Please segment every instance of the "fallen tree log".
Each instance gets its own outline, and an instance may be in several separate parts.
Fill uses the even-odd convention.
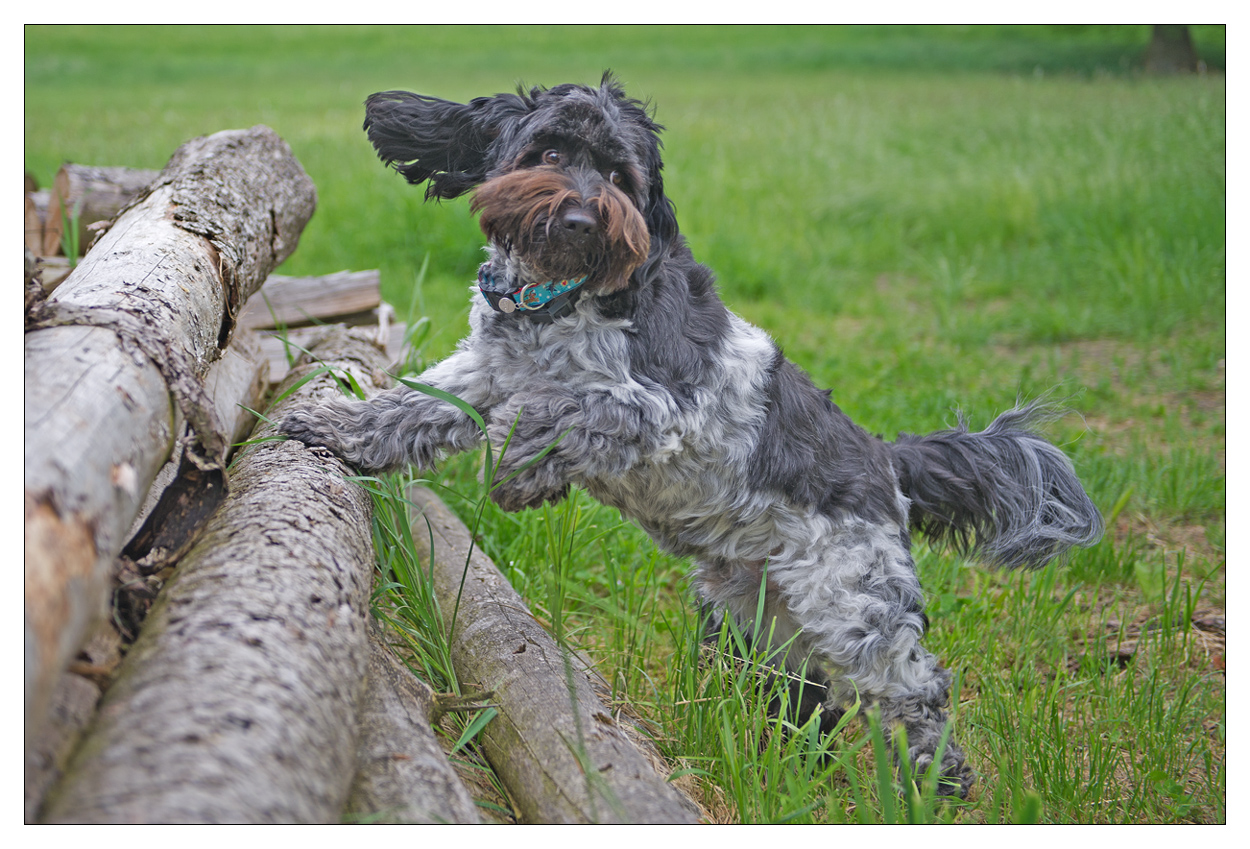
[[[111,622],[128,642],[132,642],[168,571],[186,551],[216,505],[217,499],[201,497],[203,489],[214,484],[213,472],[201,469],[186,453],[175,450],[173,457],[156,475],[119,559]],[[247,438],[257,421],[253,411],[259,408],[268,388],[268,363],[254,334],[241,328],[219,360],[210,367],[203,383],[230,454],[230,446]],[[183,439],[188,435],[182,423]]]
[[[209,510],[224,490],[223,462],[227,441],[202,384],[206,371],[230,340],[239,308],[294,247],[315,206],[315,189],[286,144],[267,127],[258,127],[194,139],[179,149],[156,181],[129,207],[54,293],[28,313],[24,358],[25,722],[28,737],[38,729],[53,684],[104,609],[113,565],[156,473],[174,452],[178,414],[188,423],[191,437],[180,448],[204,477],[199,493]]]
[[[270,380],[276,382],[284,378],[289,368],[289,360],[306,348],[310,339],[315,339],[319,331],[317,327],[302,327],[288,330],[279,335],[261,334],[260,339],[260,349],[267,362]],[[388,322],[384,309],[377,326],[368,328],[376,344],[384,348],[389,362],[395,360],[404,348],[407,325]]]
[[[100,706],[97,718],[45,806],[45,822],[336,822],[340,816],[355,773],[357,703],[363,689],[368,655],[367,620],[375,560],[371,532],[371,500],[364,489],[344,479],[354,472],[325,452],[310,450],[294,440],[255,444],[233,462],[230,494],[165,587]],[[386,383],[381,355],[361,332],[327,327],[314,351],[323,362],[348,371],[367,392]],[[335,379],[324,374],[306,384],[270,413],[276,421],[291,407],[311,404],[340,392]],[[293,370],[282,390],[313,369],[308,365]],[[255,436],[274,434],[267,424]]]
[[[83,730],[93,718],[99,698],[120,658],[121,639],[110,624],[106,622],[101,624],[71,665],[71,670],[61,675],[53,690],[47,720],[31,741],[25,753],[24,786],[24,823],[36,823],[38,812],[48,790],[59,777]]]
[[[93,715],[101,692],[116,661],[122,633],[131,639],[161,585],[164,566],[187,545],[199,527],[178,509],[182,499],[164,497],[168,487],[186,486],[176,477],[180,463],[173,460],[158,472],[136,526],[140,531],[130,538],[117,579],[111,622],[103,623],[53,688],[46,724],[31,740],[26,752],[25,821],[31,823],[48,787],[59,775],[77,737]],[[238,333],[221,360],[210,368],[205,387],[232,442],[245,439],[256,419],[244,406],[256,409],[267,383],[267,371],[253,334]]]
[[[77,227],[74,238],[79,256],[85,254],[96,232],[88,228],[96,222],[111,220],[160,175],[158,171],[120,167],[97,167],[65,162],[55,175],[48,202],[43,234],[42,253],[48,257],[63,252],[64,228],[67,223]]]
[[[261,289],[248,303],[239,316],[239,326],[262,331],[261,347],[268,361],[271,380],[280,381],[287,373],[289,357],[297,355],[307,339],[316,332],[307,326],[325,323],[341,323],[354,326],[365,325],[376,327],[376,341],[394,359],[403,347],[406,328],[403,324],[394,324],[394,309],[381,300],[380,273],[374,269],[362,271],[342,271],[327,275],[308,277],[270,276]]]
[[[482,731],[479,739],[492,766],[505,785],[524,823],[692,823],[698,820],[698,808],[656,772],[657,755],[641,750],[595,694],[590,671],[577,657],[560,649],[489,559],[473,546],[469,531],[427,488],[416,486],[407,493],[414,506],[413,533],[420,555],[432,564],[434,589],[448,627],[459,595],[459,606],[451,639],[452,659],[461,682],[490,692],[499,713]]]
[[[311,277],[293,277],[281,275],[270,275],[257,296],[250,301],[239,315],[238,325],[256,330],[295,327],[321,322],[353,325],[377,323],[377,309],[381,306],[380,273],[374,269],[361,271],[342,271],[331,274]]]
[[[437,713],[431,688],[413,675],[385,646],[385,636],[376,622],[371,632],[367,682],[358,719],[359,737],[357,752],[358,771],[346,809],[348,817],[375,823],[480,823],[473,799],[448,761],[432,728]]]

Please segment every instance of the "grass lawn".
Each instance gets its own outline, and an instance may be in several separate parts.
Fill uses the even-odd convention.
[[[430,320],[418,361],[444,357],[462,334],[482,239],[464,200],[433,205],[376,160],[360,128],[365,95],[394,87],[461,100],[529,83],[594,82],[610,66],[633,95],[651,99],[665,131],[666,187],[695,256],[715,270],[723,297],[736,312],[771,333],[855,421],[886,437],[950,426],[961,409],[977,429],[1019,397],[1056,392],[1076,411],[1052,427],[1110,524],[1103,543],[1034,574],[996,573],[921,546],[917,556],[932,626],[925,645],[960,677],[956,720],[961,741],[981,779],[968,803],[933,806],[896,795],[867,726],[857,722],[830,739],[778,728],[764,713],[758,677],[698,646],[683,562],[659,554],[642,533],[580,493],[561,506],[512,516],[486,507],[477,532],[485,549],[553,629],[597,658],[622,703],[646,719],[704,807],[719,821],[863,822],[934,818],[958,822],[1223,822],[1225,818],[1225,85],[1222,72],[1184,79],[1148,79],[1133,70],[1149,36],[1145,27],[514,29],[509,28],[26,28],[25,166],[45,185],[62,161],[159,168],[188,137],[265,122],[289,142],[318,187],[319,207],[285,273],[381,268],[386,299]],[[442,470],[450,504],[471,518],[481,494],[473,456]],[[1224,29],[1200,26],[1194,36],[1209,68],[1223,69]]]

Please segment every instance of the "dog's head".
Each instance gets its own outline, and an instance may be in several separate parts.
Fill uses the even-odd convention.
[[[529,280],[587,277],[586,287],[605,294],[626,287],[633,272],[677,234],[676,219],[662,186],[659,126],[641,102],[628,98],[609,73],[597,88],[573,84],[480,98],[461,104],[406,92],[382,92],[367,98],[365,128],[380,158],[416,185],[427,180],[426,198],[453,198],[473,190],[471,205],[497,256]]]

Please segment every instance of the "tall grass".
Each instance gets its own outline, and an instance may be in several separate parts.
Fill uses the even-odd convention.
[[[1195,610],[1225,606],[1225,88],[1222,76],[1150,80],[1133,69],[1146,41],[1145,28],[487,29],[425,28],[30,28],[26,29],[26,165],[45,184],[62,160],[159,168],[179,143],[194,135],[265,121],[286,138],[318,186],[319,208],[284,272],[308,274],[378,266],[387,299],[427,317],[418,332],[422,362],[444,357],[461,334],[482,238],[464,201],[431,204],[378,163],[359,128],[366,94],[399,87],[461,100],[534,82],[594,81],[611,66],[634,94],[651,98],[665,130],[666,188],[697,257],[714,269],[729,306],[770,332],[851,417],[874,433],[923,432],[952,424],[958,408],[978,427],[1016,399],[1058,389],[1077,412],[1052,426],[1099,506],[1112,520],[1101,544],[1037,573],[992,573],[920,545],[918,563],[932,625],[925,642],[961,680],[956,731],[982,781],[968,803],[935,802],[923,776],[896,776],[867,710],[830,738],[788,725],[767,713],[778,684],[731,657],[732,632],[704,646],[682,562],[659,553],[642,533],[578,491],[564,504],[512,516],[480,504],[479,457],[455,458],[438,474],[489,553],[555,634],[592,654],[621,699],[652,721],[661,745],[718,820],[759,822],[1214,822],[1226,817],[1223,640],[1188,624]],[[385,572],[412,615],[429,613],[394,491],[376,533]],[[396,622],[425,654],[423,673],[455,690],[437,646],[423,647],[415,624]],[[1196,30],[1209,67],[1223,67],[1223,29]]]

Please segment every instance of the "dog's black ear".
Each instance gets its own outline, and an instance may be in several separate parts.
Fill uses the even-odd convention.
[[[671,202],[664,193],[661,172],[662,164],[658,153],[658,141],[653,163],[648,163],[650,173],[649,178],[650,189],[644,217],[647,222],[648,230],[652,237],[652,251],[675,238],[678,232],[678,225],[674,208]]]
[[[646,138],[646,150],[643,157],[649,189],[644,215],[651,238],[651,251],[653,255],[678,234],[678,225],[673,205],[664,192],[662,173],[662,144],[659,137],[664,127],[653,119],[648,104],[627,96],[622,86],[611,70],[605,70],[600,81],[600,91],[615,100],[622,111],[633,123],[644,131]]]
[[[531,111],[534,102],[521,96],[508,94],[478,98],[463,104],[402,91],[387,91],[371,95],[366,101],[365,130],[382,162],[393,167],[411,183],[418,184],[427,180],[426,199],[458,197],[482,182],[490,166],[490,147],[506,125]]]

